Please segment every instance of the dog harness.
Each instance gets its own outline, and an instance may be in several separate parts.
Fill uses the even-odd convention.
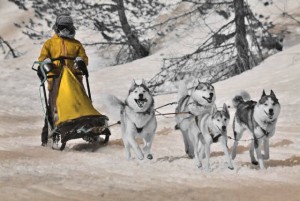
[[[208,126],[208,130],[210,135],[212,139],[213,144],[214,143],[217,143],[219,139],[222,135],[221,133],[215,136],[214,136],[212,131]],[[196,124],[198,128],[200,131],[199,135],[200,133],[202,135],[201,131],[198,124],[198,119],[199,121],[198,116],[195,116],[195,118]]]
[[[142,128],[136,126],[135,122],[134,125],[137,131],[137,133],[141,133],[142,132],[144,127],[140,127]],[[149,107],[149,109],[147,111],[143,112],[138,112],[136,113],[142,114],[146,114],[150,115],[151,113],[151,107]],[[128,102],[125,102],[124,107],[123,111],[122,109],[121,112],[122,115],[125,109],[126,105],[129,109],[130,107],[130,110],[134,110],[126,103]]]
[[[254,119],[255,124],[256,123],[263,133],[263,137],[262,135],[260,138],[257,138],[254,134],[254,144],[256,149],[258,146],[258,139],[263,138],[264,136],[269,137],[267,136],[271,133],[267,131],[268,126],[274,123],[277,119],[273,119],[275,120],[269,122],[267,121],[262,122],[267,125],[266,128],[267,129],[262,128]]]

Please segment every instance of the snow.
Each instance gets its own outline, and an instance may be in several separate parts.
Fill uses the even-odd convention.
[[[12,19],[19,20],[31,14],[20,11],[11,3],[1,0],[0,17],[7,16],[6,21],[1,21],[0,35],[9,40],[18,39],[18,45],[24,53],[21,57],[14,59],[1,59],[0,74],[0,188],[1,200],[9,201],[56,200],[139,200],[215,200],[247,200],[268,201],[285,200],[296,201],[300,200],[300,140],[299,136],[300,126],[300,70],[299,66],[300,58],[300,44],[296,44],[269,58],[257,67],[240,75],[224,81],[214,84],[217,96],[216,104],[221,107],[224,103],[231,105],[231,99],[237,91],[244,90],[249,92],[252,99],[258,100],[264,88],[268,94],[271,88],[276,94],[282,106],[275,135],[270,141],[270,158],[266,163],[267,169],[262,171],[250,164],[249,150],[249,142],[243,142],[239,144],[237,157],[234,161],[234,171],[227,169],[221,146],[217,144],[212,144],[211,172],[196,168],[193,160],[187,158],[184,152],[182,136],[179,131],[174,130],[175,118],[158,117],[158,127],[152,149],[154,159],[140,161],[135,158],[129,161],[126,159],[119,126],[111,127],[112,135],[108,145],[90,145],[80,139],[69,141],[65,150],[61,152],[40,146],[40,133],[43,123],[43,115],[39,93],[39,82],[31,66],[34,60],[39,54],[41,44],[35,44],[22,35],[11,24]],[[92,61],[89,67],[91,69],[90,82],[94,105],[100,112],[106,112],[101,101],[101,93],[109,93],[115,95],[121,99],[125,99],[132,79],[144,79],[148,80],[160,70],[162,56],[170,53],[170,49],[181,48],[173,36],[164,41],[159,50],[149,57],[123,65],[105,68],[98,67],[104,62],[93,49],[86,49]],[[155,103],[157,107],[176,100],[176,94],[155,96]],[[159,112],[174,112],[175,105],[160,109]],[[250,135],[245,133],[243,139],[250,139]],[[232,129],[228,129],[229,136],[233,136]],[[109,123],[114,123],[119,119],[111,119]],[[230,111],[233,118],[234,110],[231,106]],[[232,146],[233,142],[229,140],[227,145]],[[78,35],[79,40],[83,35]]]

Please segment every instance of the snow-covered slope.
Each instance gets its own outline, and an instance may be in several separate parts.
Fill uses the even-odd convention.
[[[251,200],[264,201],[268,200],[277,201],[285,200],[298,201],[300,197],[300,132],[300,45],[295,45],[269,58],[256,68],[233,78],[215,84],[217,96],[217,105],[221,107],[224,102],[230,105],[231,99],[236,92],[242,89],[248,91],[254,100],[258,100],[264,88],[267,92],[272,88],[278,97],[282,107],[275,136],[271,139],[270,158],[266,163],[267,170],[262,171],[251,165],[248,151],[249,143],[245,142],[240,143],[233,171],[227,169],[221,147],[217,144],[212,145],[211,172],[207,172],[195,167],[193,160],[188,159],[184,153],[183,143],[181,134],[173,129],[175,124],[174,118],[158,117],[158,127],[152,149],[155,159],[139,161],[135,159],[130,161],[126,160],[119,126],[112,127],[112,134],[110,142],[106,146],[96,145],[90,145],[81,140],[68,141],[65,151],[61,152],[40,146],[40,133],[43,122],[43,114],[39,97],[39,82],[34,72],[30,69],[33,61],[39,53],[40,45],[28,41],[26,54],[16,59],[2,59],[0,67],[0,189],[1,200],[9,201],[16,200],[29,201],[36,200],[144,200]],[[162,48],[150,57],[132,62],[124,65],[101,69],[97,67],[97,62],[102,62],[95,57],[90,67],[92,71],[90,80],[94,106],[102,112],[106,112],[102,106],[101,93],[107,92],[117,96],[123,100],[127,94],[132,79],[144,78],[148,79],[158,72],[161,64],[161,57],[170,51],[170,46]],[[155,105],[159,106],[176,100],[176,94],[155,97]],[[169,106],[160,110],[160,112],[173,112],[175,106]],[[173,46],[177,48],[181,46],[174,41]],[[245,134],[243,139],[249,139],[250,135]],[[231,118],[235,110],[230,109]],[[109,123],[113,123],[118,119],[111,119]],[[232,130],[228,129],[228,134],[232,136]],[[9,8],[16,13],[16,7]],[[229,140],[228,144],[230,148],[233,142]],[[1,0],[1,18],[3,8]],[[12,31],[11,37],[17,33]],[[1,33],[4,28],[1,23]],[[94,56],[93,52],[87,52]]]

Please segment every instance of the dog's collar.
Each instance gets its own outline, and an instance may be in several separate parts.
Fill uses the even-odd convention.
[[[143,127],[139,128],[134,124],[138,133],[141,133],[143,131]]]
[[[208,130],[210,135],[212,139],[213,144],[214,143],[218,142],[219,137],[223,136],[222,135],[222,132],[215,136],[213,135],[212,128],[211,130],[208,126]]]
[[[275,119],[271,121],[263,121],[263,123],[269,125],[274,123],[277,119]]]
[[[222,136],[222,132],[215,136],[213,135],[212,128],[211,130],[209,126],[208,129],[208,131],[210,136],[211,136],[213,144],[214,143],[218,142],[218,139]],[[196,124],[198,128],[200,131],[201,134],[201,129],[199,127],[198,120],[199,120],[198,116],[195,116],[195,118]]]

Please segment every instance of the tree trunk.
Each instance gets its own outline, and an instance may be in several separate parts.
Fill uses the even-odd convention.
[[[123,0],[116,0],[118,8],[118,12],[119,18],[122,28],[127,38],[128,42],[128,43],[134,50],[137,58],[141,58],[145,57],[149,55],[149,51],[141,44],[136,34],[132,31],[127,19],[125,12],[124,4]]]
[[[249,57],[248,52],[249,52],[247,39],[246,38],[246,34],[245,15],[244,0],[234,0],[235,17],[236,31],[236,42],[237,56],[235,68],[235,74],[239,74],[245,71],[250,69]]]

